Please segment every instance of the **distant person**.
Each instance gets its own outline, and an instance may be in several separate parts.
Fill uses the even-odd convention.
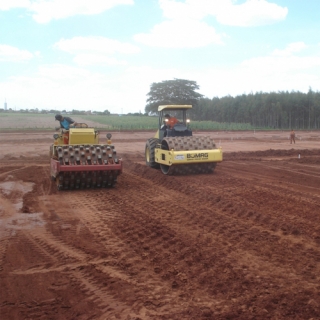
[[[173,117],[172,118],[169,114],[165,114],[165,122],[167,126],[171,129],[172,129],[174,125],[178,122],[177,118]]]
[[[290,144],[292,144],[292,141],[295,145],[295,134],[294,130],[291,130],[290,135]]]
[[[64,129],[69,130],[70,126],[76,126],[77,124],[74,120],[69,117],[64,117],[60,114],[56,114],[58,115],[55,115],[55,120],[59,121],[60,123],[60,127]]]

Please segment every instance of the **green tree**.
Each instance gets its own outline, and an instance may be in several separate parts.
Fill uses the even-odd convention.
[[[200,89],[195,81],[186,80],[182,79],[175,79],[173,80],[167,80],[157,83],[152,83],[148,95],[147,104],[145,108],[146,113],[153,111],[157,111],[158,105],[181,104],[189,104],[195,106],[199,103],[198,102],[203,95],[195,91]]]

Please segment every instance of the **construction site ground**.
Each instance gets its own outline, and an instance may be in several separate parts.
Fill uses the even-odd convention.
[[[213,174],[168,176],[145,165],[144,152],[146,139],[153,137],[154,132],[113,132],[113,142],[119,156],[123,159],[124,169],[115,188],[59,191],[50,179],[49,152],[53,132],[0,132],[0,319],[117,319],[130,320],[161,319],[166,320],[197,319],[320,319],[320,131],[297,131],[296,144],[290,144],[288,131],[260,132],[195,132],[194,135],[211,135],[224,152],[224,161],[218,164]],[[107,140],[103,131],[101,142]]]

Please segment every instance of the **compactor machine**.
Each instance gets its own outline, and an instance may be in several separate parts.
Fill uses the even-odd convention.
[[[122,159],[118,157],[115,148],[111,141],[112,133],[107,133],[107,139],[106,144],[99,144],[99,132],[92,128],[90,128],[85,124],[78,123],[75,127],[67,130],[58,127],[59,133],[54,134],[54,141],[50,148],[50,155],[51,177],[56,183],[58,190],[74,189],[95,188],[112,187],[116,184],[118,175],[122,174]]]
[[[154,137],[147,140],[145,148],[145,160],[147,165],[153,168],[161,169],[162,173],[167,175],[178,174],[201,173],[212,173],[217,163],[222,161],[223,157],[221,148],[216,147],[215,143],[209,136],[193,136],[187,117],[187,111],[191,109],[193,105],[163,105],[158,107],[159,117],[159,127]]]

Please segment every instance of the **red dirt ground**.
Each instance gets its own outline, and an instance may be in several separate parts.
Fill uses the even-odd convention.
[[[50,180],[48,152],[52,133],[1,133],[0,178],[0,319],[109,319],[137,320],[152,319],[320,319],[320,132],[302,132],[297,134],[296,144],[290,145],[287,132],[218,132],[195,133],[212,136],[224,151],[224,161],[217,166],[213,174],[185,176],[165,176],[159,171],[146,167],[144,160],[144,147],[146,139],[152,137],[153,133],[134,132],[128,133],[114,132],[113,142],[124,163],[124,170],[115,188],[58,192]]]

